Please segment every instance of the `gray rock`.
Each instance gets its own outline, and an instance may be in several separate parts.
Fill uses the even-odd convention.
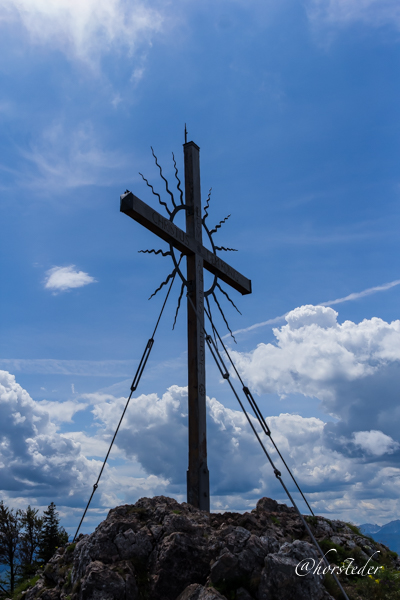
[[[41,600],[60,600],[60,591],[55,589],[45,589],[41,595],[41,597],[40,595]]]
[[[256,567],[263,568],[265,556],[269,553],[271,547],[268,538],[260,538],[255,535],[251,535],[246,542],[245,548],[238,553],[239,565],[242,571],[249,574],[254,571]]]
[[[313,546],[307,542],[296,540],[292,544],[286,543],[283,545],[278,553],[267,555],[265,562],[265,567],[262,572],[260,584],[258,590],[258,600],[287,600],[292,598],[298,600],[321,600],[331,598],[327,593],[323,585],[320,577],[310,572],[303,576],[296,575],[296,568],[300,561],[310,558],[316,566],[320,560]]]
[[[160,542],[157,553],[152,556],[150,593],[152,600],[168,598],[175,599],[183,589],[192,583],[205,583],[209,569],[210,557],[205,539],[185,533],[172,533]]]
[[[226,600],[226,597],[222,595],[213,588],[206,588],[199,584],[190,584],[179,596],[176,600]]]
[[[279,544],[277,540],[272,537],[266,536],[262,536],[259,538],[265,548],[265,555],[271,553],[278,552],[279,548]]]
[[[228,551],[225,551],[211,567],[210,575],[210,579],[213,584],[216,585],[223,583],[229,584],[237,579],[241,572],[239,568],[239,562],[238,558]]]
[[[136,504],[115,507],[91,535],[80,536],[76,545],[60,548],[45,567],[36,585],[28,590],[24,597],[29,600],[137,600],[144,598],[155,600],[222,600],[229,598],[240,600],[323,600],[331,598],[324,588],[322,579],[311,574],[303,577],[296,574],[296,566],[305,558],[319,562],[315,548],[303,539],[307,535],[299,517],[291,508],[263,497],[251,513],[204,513],[186,503],[180,504],[173,499],[161,496],[153,498],[142,498]],[[329,539],[365,559],[378,550],[384,553],[384,548],[351,531],[345,523],[318,518],[309,519],[310,527],[318,540]],[[400,560],[387,554],[385,559],[400,567]]]
[[[236,592],[236,600],[254,600],[253,598],[246,589],[242,588],[239,588]]]
[[[42,590],[45,589],[45,585],[43,579],[39,579],[39,580],[32,588],[28,589],[26,595],[24,596],[24,600],[33,600],[36,598],[38,598]]]
[[[147,559],[153,548],[152,542],[153,538],[151,534],[147,528],[142,528],[140,531],[135,533],[132,529],[127,530],[117,535],[114,542],[121,559],[136,559],[143,560]]]
[[[357,547],[357,545],[353,540],[349,539],[350,540],[346,540],[346,544],[345,544],[347,548],[352,550]]]
[[[248,530],[244,528],[239,526],[232,529],[232,531],[228,533],[224,540],[227,547],[233,551],[236,552],[241,550],[248,539],[250,538],[251,534]]]
[[[79,594],[79,600],[136,600],[138,597],[138,590],[136,584],[132,567],[126,562],[119,563],[116,567],[112,568],[98,561],[94,561],[88,567]]]
[[[264,497],[257,502],[256,509],[257,512],[280,512],[285,513],[295,512],[295,509],[284,504],[280,504],[276,501],[272,499]]]
[[[333,535],[334,531],[330,523],[326,520],[320,517],[317,517],[317,524],[315,525],[315,529],[319,536],[329,537]]]
[[[331,540],[334,544],[341,545],[343,544],[342,540],[337,536],[333,535],[331,538]]]

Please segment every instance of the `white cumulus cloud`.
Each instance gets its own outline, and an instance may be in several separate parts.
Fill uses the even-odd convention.
[[[397,450],[400,446],[399,442],[396,442],[389,436],[380,431],[374,430],[369,431],[358,431],[353,433],[354,444],[369,454],[377,456],[381,456],[387,453],[391,454]]]
[[[389,520],[399,509],[398,495],[400,491],[400,470],[395,453],[397,443],[381,431],[357,432],[332,448],[326,429],[328,424],[317,418],[284,413],[267,419],[275,441],[313,507],[319,512],[357,522],[370,519]],[[188,461],[187,432],[187,389],[172,385],[160,398],[155,394],[141,395],[132,400],[115,443],[120,457],[124,456],[133,467],[139,463],[143,470],[144,483],[152,476],[156,477],[163,494],[184,498],[186,490],[186,472]],[[285,495],[242,412],[225,407],[214,398],[207,398],[207,434],[212,508],[219,510],[242,510],[253,507],[257,499],[265,495],[285,501]],[[98,437],[110,439],[127,399],[98,393],[85,396],[86,401],[94,404],[93,413],[99,426]],[[284,481],[297,499],[302,510],[306,510],[272,444],[265,438],[265,444],[275,464],[282,472]],[[376,461],[384,455],[392,461],[377,465]]]
[[[304,327],[314,325],[325,329],[336,325],[336,322],[338,313],[332,309],[321,306],[314,307],[313,305],[307,305],[297,308],[296,308],[288,313],[285,318],[291,330],[295,330]]]
[[[36,507],[44,507],[54,500],[61,512],[69,515],[69,532],[74,533],[98,475],[110,440],[93,432],[90,437],[80,432],[60,433],[58,423],[63,420],[68,422],[75,411],[83,409],[82,403],[73,407],[68,401],[59,403],[59,415],[55,417],[56,403],[36,402],[16,381],[14,376],[0,369],[0,496],[9,507],[25,508],[28,503]],[[164,478],[146,474],[139,464],[130,461],[125,469],[107,465],[102,476],[100,488],[93,500],[85,523],[92,523],[92,529],[104,516],[103,506],[110,508],[123,502],[126,496],[132,502],[144,495],[162,494],[169,482]],[[112,458],[117,458],[123,454],[116,447]]]
[[[356,395],[368,393],[368,389],[363,389],[365,382],[369,384],[381,378],[382,374],[394,367],[398,369],[400,358],[400,321],[388,323],[378,318],[366,319],[357,324],[350,321],[339,324],[337,320],[338,313],[329,307],[307,305],[295,309],[285,316],[287,324],[273,330],[277,344],[259,344],[254,351],[247,353],[232,352],[242,372],[259,393],[277,393],[283,396],[290,393],[298,393],[320,399],[328,412],[343,415],[343,408],[355,402],[357,398],[343,395],[344,388],[352,388],[353,382],[357,381],[359,389]],[[380,400],[377,411],[386,405]],[[373,401],[377,403],[378,397]]]
[[[67,495],[74,491],[79,494],[85,491],[87,479],[93,479],[97,464],[87,460],[81,453],[79,444],[65,437],[59,433],[48,412],[27,393],[15,380],[14,376],[5,371],[0,371],[0,473],[1,491],[15,495],[26,496],[31,493],[37,498],[50,497],[58,502],[59,497],[63,501]]]
[[[316,512],[357,522],[393,520],[400,508],[400,443],[398,390],[400,386],[400,320],[389,323],[377,318],[357,322],[338,323],[338,314],[332,308],[308,305],[296,309],[286,316],[286,325],[274,330],[276,342],[260,345],[250,353],[231,352],[248,386],[260,394],[281,394],[283,412],[287,395],[294,394],[317,398],[325,412],[336,416],[336,421],[285,413],[266,417],[276,443]],[[9,373],[0,372],[0,482],[7,493],[50,495],[55,489],[76,507],[96,479],[99,465],[105,453],[127,399],[107,393],[86,394],[60,404],[53,402],[34,402]],[[113,463],[105,470],[98,496],[103,506],[135,501],[141,495],[163,494],[185,499],[188,458],[187,389],[173,384],[162,395],[144,394],[132,399],[117,437],[112,457],[118,459],[118,469]],[[285,495],[242,412],[225,407],[215,398],[207,398],[208,456],[213,509],[242,509],[253,507],[258,497],[267,496],[285,501]],[[298,494],[269,439],[265,438],[266,446],[290,490]],[[87,427],[87,410],[85,414],[85,432],[79,431],[79,412],[90,405],[94,420],[91,427]],[[61,421],[71,422],[73,417],[78,431],[59,434],[57,424]],[[265,412],[265,398],[259,398],[260,409]]]
[[[39,406],[45,410],[49,415],[53,422],[57,423],[66,422],[73,423],[73,416],[78,412],[84,410],[88,405],[74,400],[67,400],[62,402],[42,400],[37,402],[37,406]]]
[[[45,288],[57,292],[65,291],[72,289],[82,287],[96,281],[92,276],[85,272],[76,270],[74,264],[67,267],[59,267],[57,266],[52,268],[47,271],[45,281]]]
[[[146,473],[168,480],[167,493],[185,493],[188,460],[187,401],[187,388],[173,385],[160,397],[155,394],[141,395],[131,401],[115,443],[128,459],[138,461]],[[237,496],[243,502],[250,498],[257,498],[266,494],[279,494],[281,490],[243,413],[239,410],[233,410],[224,406],[214,398],[207,398],[207,439],[211,489],[213,498]],[[290,448],[304,456],[304,450],[321,438],[324,424],[321,420],[313,418],[305,419],[296,415],[283,415],[267,419],[284,451]],[[93,413],[105,436],[111,438],[127,399],[100,394],[83,395],[84,399],[94,404]],[[275,459],[277,453],[270,447]]]
[[[59,403],[63,419],[69,420],[75,410],[91,403],[95,423],[85,431],[59,433],[54,419],[55,403],[36,402],[16,382],[12,375],[0,370],[0,479],[3,496],[12,496],[21,503],[26,497],[36,506],[38,497],[73,509],[84,506],[90,493],[127,398],[98,393],[81,396],[77,405]],[[357,522],[391,520],[400,507],[400,472],[398,456],[398,442],[378,429],[355,429],[352,434],[341,438],[333,449],[329,435],[329,424],[318,418],[285,413],[266,419],[275,440],[315,511]],[[112,464],[105,469],[94,503],[94,512],[99,505],[111,507],[124,502],[132,502],[144,495],[165,494],[184,500],[186,496],[186,473],[188,461],[187,432],[187,389],[173,385],[160,397],[155,394],[142,395],[132,399],[110,457],[118,460],[118,467]],[[266,496],[285,501],[285,495],[242,412],[225,407],[214,398],[207,398],[208,458],[213,508],[219,510],[252,508],[259,497]],[[270,441],[265,437],[265,444],[289,489],[293,492],[302,510],[306,510]],[[73,519],[79,520],[78,510]]]
[[[284,408],[284,398],[292,393],[319,400],[323,411],[336,417],[337,421],[326,423],[324,427],[324,446],[349,456],[358,456],[370,462],[382,460],[397,467],[399,460],[400,440],[398,390],[400,386],[400,321],[386,322],[378,318],[366,319],[359,323],[347,321],[341,324],[337,322],[338,313],[331,308],[307,305],[296,309],[286,315],[286,325],[273,329],[276,340],[275,344],[260,344],[250,353],[232,353],[242,375],[258,394],[277,394],[281,396]]]

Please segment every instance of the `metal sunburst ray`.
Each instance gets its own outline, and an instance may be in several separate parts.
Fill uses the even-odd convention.
[[[151,149],[153,156],[154,157],[156,166],[159,168],[161,178],[164,180],[166,186],[166,190],[169,195],[170,195],[173,206],[175,208],[177,207],[175,202],[174,197],[171,191],[169,190],[168,185],[167,179],[163,176],[162,171],[162,169],[158,162],[157,158],[152,147],[151,148]]]
[[[144,250],[139,250],[138,253],[146,253],[158,255],[160,254],[164,257],[168,256],[172,256],[171,252],[164,252],[163,250],[159,249],[160,250],[150,249],[146,249]]]
[[[221,228],[222,224],[223,224],[228,220],[231,215],[229,214],[226,218],[220,221],[219,224],[216,225],[215,228],[210,231],[210,235],[217,232],[218,229]]]
[[[230,334],[233,339],[235,343],[237,343],[232,331],[230,328],[226,318],[220,305],[216,296],[214,292],[212,292],[212,295],[217,306],[218,307],[221,314],[228,330],[229,330]]]
[[[211,194],[212,188],[210,188],[209,191],[207,199],[206,207],[205,205],[204,209],[204,213],[205,213],[202,220],[203,224],[205,224],[205,221],[208,216],[208,209],[209,207]]]
[[[215,249],[221,251],[236,251],[234,252],[238,251],[237,249],[229,248],[228,248],[221,246],[222,247],[215,246]]]
[[[176,323],[183,295],[185,286],[185,283],[182,283],[181,288],[180,294],[178,300],[174,321],[172,329],[174,330]]]
[[[240,310],[239,310],[235,304],[226,291],[222,288],[218,282],[217,281],[216,285],[222,293],[226,296],[229,301],[237,311],[241,316],[242,314]]]
[[[170,216],[172,215],[172,213],[169,209],[166,203],[162,201],[160,195],[156,192],[155,192],[153,187],[144,176],[143,174],[139,172],[139,174],[146,183],[148,187],[150,187],[152,191],[153,195],[156,195],[154,196],[158,197],[159,204],[165,207],[167,211]]]
[[[181,182],[178,176],[178,171],[174,155],[173,151],[172,154],[175,170],[175,176],[178,182],[177,187],[177,188],[180,193],[180,203],[183,207],[184,204],[183,197],[183,192],[181,188],[180,189]]]
[[[149,300],[157,294],[162,288],[164,286],[169,282],[171,278],[173,278],[176,272],[176,268],[167,276],[166,280],[161,283],[161,284],[153,293],[149,298]]]

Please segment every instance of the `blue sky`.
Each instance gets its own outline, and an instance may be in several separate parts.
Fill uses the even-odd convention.
[[[166,248],[164,243],[119,212],[119,196],[127,188],[157,209],[158,205],[139,175],[141,171],[162,194],[163,187],[149,147],[153,147],[171,186],[174,179],[172,151],[181,176],[185,122],[191,139],[200,146],[203,203],[211,186],[210,225],[232,214],[217,234],[218,243],[240,250],[223,257],[253,281],[253,295],[230,294],[243,314],[239,315],[221,295],[221,303],[236,337],[235,358],[250,388],[254,390],[281,448],[318,513],[357,522],[385,522],[399,518],[400,466],[400,410],[398,404],[400,347],[399,196],[399,50],[400,10],[395,0],[315,0],[128,2],[121,0],[0,0],[0,110],[1,274],[0,405],[2,413],[0,457],[2,498],[13,506],[56,504],[71,532],[90,492],[141,355],[155,323],[164,296],[147,299],[171,270],[170,258],[137,253],[142,248]],[[146,373],[136,394],[87,523],[88,530],[115,504],[161,493],[185,500],[186,442],[186,345],[185,310],[181,310],[175,330],[171,331],[180,286],[176,284],[162,320]],[[211,361],[207,365],[210,472],[214,510],[252,508],[261,494],[285,500]],[[217,327],[225,334],[224,324],[216,315]]]

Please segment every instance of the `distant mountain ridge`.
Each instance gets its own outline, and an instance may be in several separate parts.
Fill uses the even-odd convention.
[[[369,536],[376,541],[384,544],[390,548],[391,550],[397,552],[400,556],[400,520],[394,520],[382,526],[375,524],[366,523],[359,526],[360,531],[365,535]]]

